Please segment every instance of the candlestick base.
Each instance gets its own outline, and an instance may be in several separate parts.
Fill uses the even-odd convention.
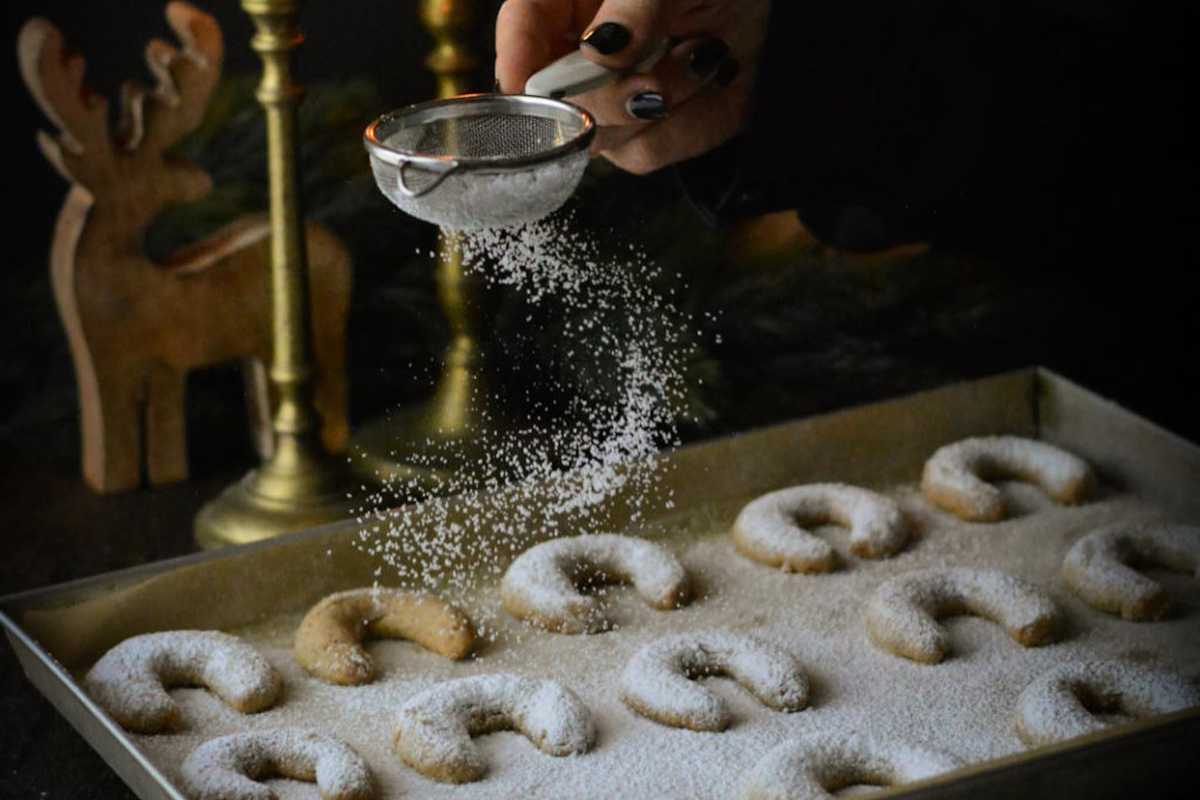
[[[356,510],[365,507],[365,500],[351,490],[362,482],[356,481],[348,469],[333,460],[323,459],[302,464],[283,472],[273,462],[252,471],[203,507],[195,519],[194,533],[197,544],[206,549],[260,541],[293,531],[351,518]]]

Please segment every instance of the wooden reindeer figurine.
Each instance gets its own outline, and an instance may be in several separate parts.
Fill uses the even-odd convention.
[[[66,50],[60,32],[44,19],[30,19],[18,37],[18,57],[25,84],[59,135],[38,134],[39,149],[71,186],[57,221],[50,257],[53,290],[72,353],[80,400],[83,475],[97,492],[116,492],[139,486],[143,462],[150,483],[159,484],[187,477],[184,401],[186,373],[191,369],[234,359],[244,359],[252,420],[260,453],[270,453],[269,400],[264,366],[271,354],[270,221],[262,214],[239,218],[211,236],[173,253],[163,264],[146,257],[142,244],[148,226],[166,206],[200,199],[212,190],[211,178],[196,165],[166,156],[167,150],[200,124],[222,68],[223,42],[216,20],[182,1],[168,4],[165,14],[183,49],[153,39],[144,54],[158,85],[150,91],[128,83],[122,87],[118,130],[110,132],[107,101],[84,87],[84,60]],[[310,222],[305,232],[310,265],[316,405],[323,418],[322,439],[329,450],[343,449],[346,437],[345,331],[351,281],[350,255],[330,231]]]

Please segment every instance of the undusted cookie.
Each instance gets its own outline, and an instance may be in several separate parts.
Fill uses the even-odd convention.
[[[1161,584],[1135,570],[1130,564],[1161,567],[1200,576],[1200,527],[1165,523],[1143,523],[1139,524],[1117,524],[1092,532],[1075,542],[1064,558],[1062,574],[1067,585],[1087,603],[1098,609],[1137,621],[1162,619],[1169,609],[1170,599]]]
[[[277,777],[316,783],[322,800],[368,800],[375,796],[371,774],[364,760],[347,745],[334,738],[303,729],[287,728],[237,733],[210,740],[197,747],[182,764],[181,773],[183,785],[191,800],[274,800],[276,794],[267,786],[257,781]]]
[[[639,595],[650,605],[659,609],[675,609],[687,603],[689,594],[686,572],[674,556],[661,546],[639,538],[610,534],[592,534],[551,540],[530,548],[511,564],[501,583],[501,596],[504,607],[516,617],[548,630],[567,634],[594,633],[607,629],[609,622],[596,598],[582,594],[575,583],[591,580],[632,582]]]
[[[571,690],[552,680],[537,680],[504,673],[474,676],[442,682],[412,697],[400,710],[393,746],[407,765],[435,780],[456,783],[479,780],[486,773],[486,763],[470,737],[500,730],[516,730],[524,735],[543,752],[555,756],[582,754],[590,748],[594,738],[594,729],[590,711]]]
[[[1077,456],[1041,441],[1012,436],[992,436],[966,439],[943,447],[936,451],[924,467],[921,486],[926,497],[940,507],[968,521],[998,521],[1004,518],[1006,511],[1004,498],[1000,490],[984,481],[999,478],[1013,478],[1037,484],[1052,498],[1062,504],[1076,504],[1083,501],[1094,483],[1094,477],[1088,464]]]
[[[1055,640],[1058,626],[1058,611],[1050,597],[1035,585],[997,569],[935,568],[910,572],[882,583],[868,603],[865,620],[868,634],[880,646],[900,656],[924,663],[937,663],[943,659],[949,646],[947,633],[936,620],[940,617],[958,614],[974,614],[1002,625],[1013,639],[1026,647],[1037,646]]]
[[[786,741],[770,750],[752,769],[743,786],[741,797],[745,800],[807,800],[832,797],[831,792],[853,784],[897,785],[924,779],[958,768],[961,763],[948,754],[895,741],[870,738],[852,733],[842,734],[818,734]]]
[[[1105,729],[1105,724],[1092,713],[1121,711],[1135,717],[1145,717],[1168,713],[1200,704],[1200,692],[1181,676],[1170,672],[1115,661],[1090,661],[1081,663],[1060,665],[1041,675],[1028,685],[1019,698],[1016,726],[1019,737],[1030,746],[1044,745]]]
[[[253,713],[272,706],[280,693],[281,679],[269,662],[252,647],[234,636],[216,631],[186,630],[139,635],[125,640],[107,652],[85,676],[84,685],[90,695],[125,729],[140,733],[154,733],[179,727],[179,708],[165,689],[183,686],[204,686],[241,713]]]
[[[621,695],[625,703],[644,716],[670,726],[709,731],[722,731],[730,724],[730,714],[725,702],[716,694],[695,682],[696,678],[712,675],[729,675],[770,708],[791,712],[806,708],[808,699],[808,681],[801,666],[790,653],[774,645],[746,635],[719,631],[688,633],[664,637],[642,648],[628,662],[622,677]]]
[[[433,595],[387,588],[369,587],[332,594],[320,601],[307,613],[296,632],[294,650],[297,661],[312,675],[334,684],[355,685],[370,682],[374,676],[373,661],[360,643],[366,638],[399,638],[411,640],[447,658],[458,659],[467,655],[475,643],[475,633],[470,620],[464,612]]]
[[[769,493],[754,500],[743,508],[733,525],[733,538],[738,551],[754,560],[790,572],[827,572],[835,567],[835,553],[828,543],[807,531],[801,526],[834,523],[850,528],[850,551],[861,557],[878,558],[892,555],[903,547],[908,537],[907,524],[898,505],[883,495],[853,486],[829,483],[797,486]]]

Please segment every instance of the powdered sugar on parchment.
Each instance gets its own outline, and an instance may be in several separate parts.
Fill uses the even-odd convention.
[[[1014,726],[1020,694],[1039,676],[1061,665],[1113,660],[1177,672],[1194,687],[1200,685],[1200,584],[1186,574],[1156,573],[1179,603],[1180,612],[1156,624],[1133,624],[1091,609],[1058,579],[1062,557],[1077,539],[1104,523],[1143,518],[1161,509],[1132,495],[1112,492],[1079,507],[1059,506],[1034,487],[1016,483],[1002,486],[1014,516],[980,536],[977,526],[933,510],[913,485],[888,490],[918,532],[910,546],[886,561],[847,556],[847,567],[822,575],[792,575],[742,558],[733,547],[728,529],[748,497],[692,508],[645,530],[674,553],[693,580],[696,596],[691,604],[667,614],[649,607],[630,589],[609,593],[605,609],[617,626],[601,635],[571,636],[540,632],[502,612],[497,586],[484,586],[471,598],[468,613],[491,612],[496,634],[474,658],[453,662],[410,642],[385,640],[367,644],[380,672],[376,683],[358,687],[334,687],[304,673],[292,657],[291,640],[301,614],[285,614],[238,633],[262,652],[285,677],[284,702],[257,715],[241,715],[202,689],[172,690],[190,726],[174,736],[135,736],[136,742],[172,781],[192,748],[206,739],[232,732],[290,726],[315,728],[344,740],[365,758],[378,779],[379,797],[451,798],[458,800],[533,798],[726,800],[737,796],[752,766],[783,741],[810,735],[866,734],[876,740],[947,753],[968,765],[1025,750]],[[472,737],[489,770],[479,782],[452,786],[430,780],[404,764],[392,748],[400,708],[416,694],[448,679],[499,672],[558,681],[577,695],[591,712],[597,738],[587,753],[563,758],[546,755],[520,733],[502,732]],[[793,714],[770,709],[735,682],[723,677],[698,678],[698,684],[720,696],[730,710],[731,724],[721,732],[694,731],[657,724],[628,708],[621,698],[620,674],[636,652],[662,638],[706,629],[751,635],[795,654],[811,683],[808,708]],[[996,624],[969,615],[942,618],[953,656],[936,665],[915,663],[882,650],[869,641],[863,626],[864,601],[887,579],[915,570],[948,567],[1004,570],[1044,588],[1064,615],[1064,638],[1040,648],[1021,648]],[[271,780],[282,800],[311,799],[312,786]],[[842,528],[817,531],[844,552],[848,534]]]

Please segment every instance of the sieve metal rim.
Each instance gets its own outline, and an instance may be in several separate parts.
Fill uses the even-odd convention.
[[[368,125],[363,134],[364,143],[370,155],[391,166],[400,167],[412,166],[439,173],[463,170],[519,168],[550,161],[587,148],[594,137],[596,129],[594,118],[583,108],[561,100],[531,95],[506,95],[478,93],[423,102],[385,113]],[[384,141],[403,123],[406,127],[460,116],[466,107],[480,114],[518,114],[536,111],[538,116],[574,123],[583,123],[580,132],[566,142],[536,154],[507,157],[464,157],[427,155],[388,145]]]

